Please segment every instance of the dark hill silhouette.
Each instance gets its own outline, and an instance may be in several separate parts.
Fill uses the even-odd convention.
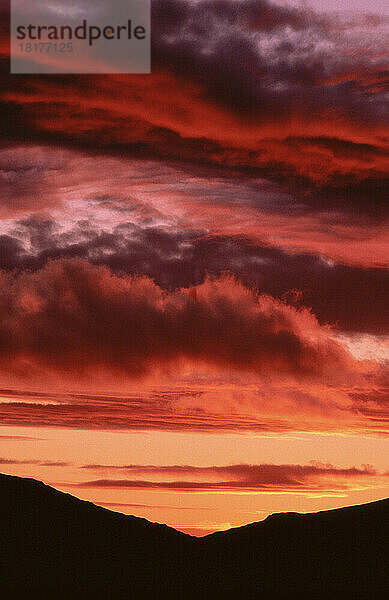
[[[194,595],[209,599],[230,596],[245,598],[304,597],[307,593],[326,600],[351,599],[364,595],[371,598],[389,591],[389,500],[312,514],[283,513],[271,516],[261,522],[197,539],[165,526],[107,510],[58,491],[37,481],[0,474],[0,586],[4,589],[72,591],[112,591],[107,597],[115,598],[115,591],[126,590],[126,597],[139,599],[150,593],[158,600],[167,591],[176,597],[187,598]]]

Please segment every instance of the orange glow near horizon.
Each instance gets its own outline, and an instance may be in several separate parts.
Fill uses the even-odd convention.
[[[268,514],[287,511],[312,512],[381,499],[389,495],[389,482],[386,439],[356,436],[297,434],[293,436],[258,436],[189,434],[152,432],[123,433],[4,427],[0,430],[0,449],[2,457],[11,457],[16,463],[2,464],[1,470],[6,473],[39,479],[58,489],[112,510],[142,517],[154,522],[162,522],[193,535],[202,535],[264,519]],[[377,474],[363,475],[351,472],[347,475],[321,475],[301,490],[282,489],[282,482],[277,484],[278,490],[234,490],[218,492],[206,490],[190,491],[159,489],[92,487],[76,487],[86,481],[105,479],[147,479],[115,468],[99,469],[86,469],[81,467],[100,463],[103,456],[104,464],[119,467],[126,465],[183,465],[184,471],[180,478],[190,479],[193,475],[185,473],[185,466],[195,465],[201,468],[217,466],[251,464],[272,464],[276,455],[278,464],[307,465],[321,465],[324,470],[331,464],[348,469],[355,467],[363,472],[368,462]],[[173,480],[178,474],[166,477],[158,474],[151,477],[152,481]],[[219,480],[226,477],[220,474]]]

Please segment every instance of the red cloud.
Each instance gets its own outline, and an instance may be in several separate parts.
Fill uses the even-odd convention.
[[[153,18],[153,73],[146,76],[22,76],[5,78],[2,93],[4,135],[9,139],[27,142],[40,141],[69,144],[96,152],[117,153],[139,157],[153,157],[165,161],[180,161],[193,168],[212,166],[220,172],[272,179],[299,196],[298,204],[305,203],[313,208],[368,215],[375,218],[387,217],[388,171],[387,147],[386,56],[385,19],[366,19],[362,29],[354,30],[355,24],[336,16],[331,19],[266,2],[232,3],[156,1],[152,2]]]
[[[186,361],[223,369],[234,369],[259,375],[291,376],[307,378],[327,376],[336,369],[348,372],[352,365],[351,355],[332,337],[328,329],[319,325],[315,317],[306,309],[296,309],[269,296],[261,295],[228,277],[207,280],[196,288],[196,300],[191,300],[186,291],[165,292],[149,278],[113,275],[106,267],[93,266],[82,259],[50,261],[42,270],[17,274],[3,274],[0,307],[0,368],[4,374],[10,369],[20,370],[24,364],[36,373],[57,372],[63,375],[80,375],[97,370],[120,372],[129,378],[136,378]]]
[[[190,466],[173,466],[129,465],[125,466],[93,465],[84,467],[94,470],[116,471],[121,470],[130,475],[146,475],[150,479],[102,479],[83,482],[73,485],[82,488],[116,488],[139,489],[156,489],[186,492],[250,492],[319,494],[339,494],[355,489],[374,487],[386,487],[388,473],[379,474],[372,466],[342,468],[316,462],[307,465],[285,464],[281,465],[269,464],[256,465],[244,464],[225,466],[196,467]]]

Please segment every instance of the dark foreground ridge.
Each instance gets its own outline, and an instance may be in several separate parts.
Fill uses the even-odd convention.
[[[359,597],[362,593],[373,599],[375,593],[389,592],[389,500],[313,514],[286,513],[274,515],[261,522],[197,539],[163,525],[151,523],[147,520],[110,511],[56,490],[38,481],[0,474],[0,585],[2,589],[81,591],[105,590],[108,598],[114,598],[116,590],[126,590],[126,598],[142,598],[142,594],[151,593],[157,600],[166,592],[181,598],[202,594],[206,600],[233,594],[235,598],[269,598],[279,594],[290,598],[315,592],[315,598],[337,599]]]

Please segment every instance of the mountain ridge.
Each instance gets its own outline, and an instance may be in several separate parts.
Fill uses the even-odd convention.
[[[145,518],[126,514],[119,511],[114,511],[90,501],[81,499],[67,492],[61,491],[52,486],[34,478],[27,478],[6,474],[0,473],[0,487],[2,482],[3,478],[9,478],[35,485],[41,489],[56,493],[73,500],[84,504],[90,507],[93,507],[112,515],[119,515],[125,518],[133,519],[147,524],[157,526],[171,530],[181,535],[188,537],[195,537],[188,534],[184,533],[174,528],[162,523],[150,521]]]
[[[209,538],[216,536],[245,530],[256,527],[268,522],[272,521],[277,518],[290,517],[303,517],[301,518],[339,513],[344,514],[348,511],[356,510],[364,508],[373,507],[380,505],[389,507],[389,497],[382,499],[359,504],[324,510],[313,512],[301,513],[294,511],[285,511],[272,513],[261,520],[239,526],[228,528],[230,529],[217,531],[201,537],[200,539]]]
[[[156,598],[163,593],[185,598],[202,594],[209,598],[222,594],[259,598],[282,595],[314,593],[316,598],[334,599],[389,591],[389,499],[316,513],[276,513],[258,522],[197,538],[158,523],[152,523],[146,519],[116,512],[57,490],[37,480],[0,474],[0,589],[90,591],[103,590],[107,592],[124,590],[136,599],[151,592]]]

